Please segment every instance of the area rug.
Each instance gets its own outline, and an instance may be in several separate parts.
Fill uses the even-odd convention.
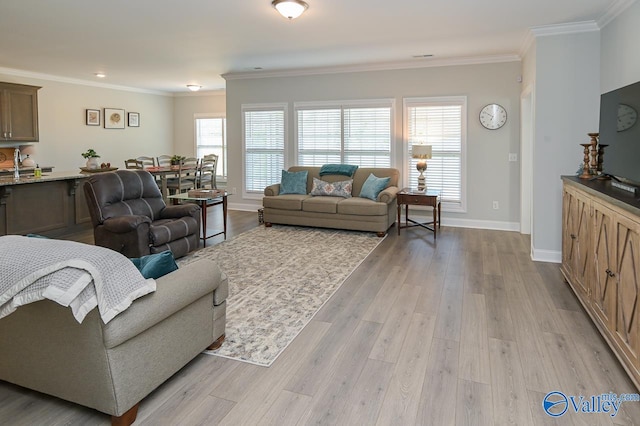
[[[353,271],[383,239],[372,233],[274,225],[270,228],[258,227],[217,245],[205,248],[179,261],[179,267],[202,258],[213,259],[227,275],[229,283],[229,295],[227,302],[226,338],[221,348],[207,353],[269,367]]]

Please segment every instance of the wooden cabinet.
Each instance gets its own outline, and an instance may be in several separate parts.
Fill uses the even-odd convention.
[[[640,216],[633,213],[631,209],[622,208],[621,203],[613,202],[605,195],[600,196],[597,191],[583,191],[565,181],[563,193],[563,238],[561,271],[598,328],[622,363],[636,385],[640,390],[640,306],[639,302],[640,284]]]
[[[38,126],[38,113],[37,92],[40,87],[0,82],[0,141],[7,141],[30,142],[39,141]]]

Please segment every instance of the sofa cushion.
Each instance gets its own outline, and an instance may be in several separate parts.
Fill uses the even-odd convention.
[[[306,185],[307,187],[307,181],[308,171],[291,172],[282,170],[281,182],[279,195],[290,194],[307,194]]]
[[[388,205],[385,203],[373,201],[367,198],[354,197],[356,198],[344,199],[339,202],[337,206],[337,213],[342,214],[368,216],[383,216],[387,214]]]
[[[302,206],[302,210],[308,212],[333,213],[337,213],[337,206],[340,201],[345,200],[342,198],[326,196],[314,196],[304,200]]]
[[[263,197],[263,207],[267,208],[271,208],[283,210],[302,210],[302,202],[306,199],[311,197],[309,195],[289,194],[288,195],[270,196]]]
[[[351,179],[343,181],[335,182],[328,182],[318,179],[314,177],[312,189],[309,195],[316,196],[330,196],[348,198],[352,196],[351,191],[352,193],[353,180]]]
[[[197,234],[200,232],[198,220],[190,216],[186,216],[178,219],[163,219],[155,221],[150,225],[149,233],[150,235],[150,240],[153,246],[159,246],[171,242],[180,238],[188,236],[192,234]]]
[[[390,177],[380,178],[376,177],[372,172],[364,183],[360,193],[360,197],[367,198],[375,201],[380,193],[388,184],[390,180]]]
[[[160,253],[143,256],[139,258],[132,258],[130,259],[145,278],[150,278],[157,279],[171,272],[175,271],[178,267],[175,261],[173,254],[169,249]]]

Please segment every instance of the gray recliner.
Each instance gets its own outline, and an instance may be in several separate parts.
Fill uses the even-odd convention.
[[[200,207],[194,204],[176,205],[167,206],[153,177],[149,172],[142,170],[119,170],[114,172],[100,173],[91,176],[83,185],[94,229],[95,244],[115,250],[129,257],[138,257],[167,250],[171,250],[176,259],[199,247],[200,223]]]

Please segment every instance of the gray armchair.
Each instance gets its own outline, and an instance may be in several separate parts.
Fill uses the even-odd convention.
[[[194,204],[177,205],[167,206],[153,177],[149,172],[142,170],[119,170],[114,172],[100,173],[91,176],[83,185],[94,229],[95,244],[115,250],[129,257],[138,257],[171,249],[175,258],[182,257],[199,246],[200,224],[200,207]]]

